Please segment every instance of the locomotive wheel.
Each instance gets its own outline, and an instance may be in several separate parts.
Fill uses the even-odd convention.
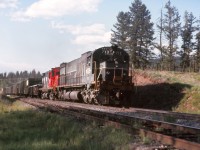
[[[97,99],[98,98],[94,98],[93,100],[94,104],[99,105],[100,105]]]
[[[42,93],[41,95],[41,99],[46,99],[47,97],[46,96],[47,94],[46,93]]]
[[[87,98],[86,96],[81,96],[83,97],[83,101],[84,103],[88,103]]]
[[[91,92],[89,91],[88,90],[86,94],[87,100],[87,101],[90,105],[92,102]]]
[[[89,95],[87,99],[87,100],[89,104],[92,104],[93,100]]]
[[[44,93],[42,93],[41,98],[41,99],[45,99]]]
[[[54,100],[54,98],[55,98],[53,93],[50,93],[49,98],[50,100]]]
[[[87,96],[86,91],[82,91],[81,93],[83,102],[86,103],[88,103],[87,98]]]

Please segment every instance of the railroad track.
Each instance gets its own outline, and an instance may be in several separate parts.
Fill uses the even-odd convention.
[[[72,103],[60,101],[54,101],[34,99],[29,99],[21,98],[21,101],[25,102],[40,108],[59,113],[63,114],[70,115],[87,119],[95,120],[102,123],[112,124],[118,127],[123,127],[127,129],[131,130],[136,127],[139,133],[140,131],[140,135],[149,137],[150,138],[159,141],[164,144],[167,144],[180,149],[196,150],[200,150],[200,132],[199,115],[194,115],[195,117],[191,114],[185,114],[163,111],[157,111],[141,109],[136,109],[132,108],[128,109],[91,105],[76,103]],[[197,124],[194,126],[177,123],[177,119],[184,119],[191,122]],[[168,122],[166,118],[168,118]]]

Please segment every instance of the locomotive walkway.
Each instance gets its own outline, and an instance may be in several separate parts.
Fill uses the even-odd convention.
[[[141,109],[130,108],[130,109],[119,108],[103,106],[90,105],[77,103],[73,103],[61,101],[54,101],[34,99],[30,99],[21,98],[21,101],[28,103],[37,107],[43,109],[50,111],[59,113],[63,115],[72,115],[79,118],[94,120],[102,124],[111,124],[117,127],[122,127],[129,130],[129,131],[136,130],[140,135],[144,137],[148,137],[154,140],[159,141],[164,144],[170,145],[179,149],[198,150],[200,149],[200,115],[185,114],[172,112]]]

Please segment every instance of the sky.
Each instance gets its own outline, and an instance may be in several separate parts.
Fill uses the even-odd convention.
[[[111,29],[114,29],[113,26],[116,22],[116,17],[120,11],[128,11],[131,4],[135,0],[0,0],[0,73],[22,71],[26,70],[31,71],[34,69],[42,73],[47,71],[54,67],[58,66],[63,62],[67,62],[80,57],[83,52],[92,51],[100,47],[106,46],[110,46]],[[196,18],[200,18],[200,0],[171,0],[172,5],[176,7],[183,18],[184,11],[192,12]],[[142,0],[142,1],[150,12],[152,16],[152,22],[156,23],[159,17],[161,8],[165,5],[168,0]]]

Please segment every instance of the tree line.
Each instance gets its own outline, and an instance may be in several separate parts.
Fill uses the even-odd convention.
[[[194,16],[192,12],[185,11],[182,23],[181,22],[181,17],[177,8],[173,6],[170,0],[166,3],[164,9],[161,9],[159,20],[155,25],[151,20],[151,13],[147,8],[145,4],[143,4],[141,0],[134,0],[130,7],[128,12],[121,11],[117,16],[117,23],[113,26],[111,38],[111,44],[117,45],[121,48],[126,50],[130,56],[130,63],[134,69],[141,68],[143,69],[151,67],[155,67],[162,70],[176,70],[177,67],[181,71],[200,71],[200,21]],[[155,55],[155,48],[160,53]],[[158,32],[155,39],[155,29]],[[181,38],[181,42],[177,41]]]
[[[25,71],[16,71],[15,73],[13,72],[5,73],[7,72],[3,73],[0,73],[0,79],[4,79],[15,78],[39,78],[43,76],[41,75],[40,71],[37,72],[34,68],[31,72]]]
[[[7,72],[3,73],[0,73],[0,87],[3,87],[11,85],[14,83],[16,83],[28,78],[41,78],[42,76],[40,72],[35,70],[34,68],[31,72],[25,71],[16,71],[15,73],[13,72],[5,73]]]

